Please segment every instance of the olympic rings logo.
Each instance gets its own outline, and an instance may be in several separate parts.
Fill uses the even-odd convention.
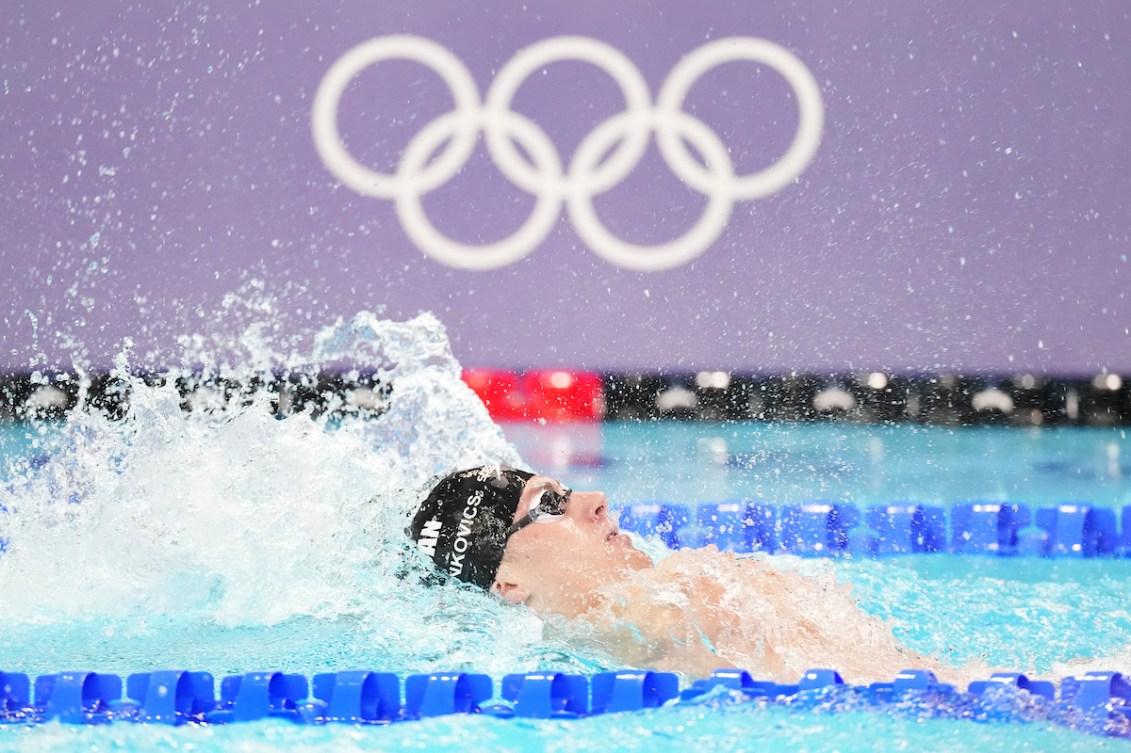
[[[819,86],[805,64],[781,45],[754,37],[724,38],[702,45],[678,62],[665,79],[654,104],[642,74],[620,50],[593,38],[574,36],[549,37],[519,51],[497,74],[483,102],[469,70],[455,55],[435,42],[417,36],[393,35],[371,39],[347,51],[326,73],[315,95],[312,116],[313,139],[324,164],[341,182],[363,195],[393,201],[404,231],[422,252],[450,267],[478,270],[500,268],[527,255],[548,237],[565,206],[577,234],[596,253],[615,265],[638,271],[665,270],[684,264],[702,254],[727,226],[734,203],[764,197],[779,191],[802,173],[818,150],[825,116]],[[791,144],[776,162],[751,174],[737,175],[725,145],[709,126],[681,109],[689,90],[702,75],[720,64],[742,61],[766,65],[779,73],[793,89],[799,110],[798,128]],[[426,124],[409,142],[394,173],[380,173],[357,161],[344,146],[338,127],[338,105],[349,82],[367,67],[392,59],[413,61],[433,69],[449,87],[455,108]],[[599,67],[615,81],[624,97],[625,108],[585,135],[566,169],[554,143],[534,121],[510,109],[513,98],[528,76],[548,64],[569,59]],[[604,226],[594,207],[594,198],[616,186],[630,174],[642,158],[654,133],[664,162],[683,182],[707,198],[702,216],[685,234],[665,243],[644,247],[617,237]],[[530,217],[512,234],[500,241],[480,245],[460,243],[439,232],[424,211],[422,197],[454,177],[470,158],[482,133],[492,162],[510,182],[536,198]],[[686,146],[690,143],[703,159],[701,163]]]

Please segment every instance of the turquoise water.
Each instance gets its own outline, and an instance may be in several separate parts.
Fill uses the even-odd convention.
[[[271,417],[268,395],[255,395],[241,408],[185,414],[173,389],[135,384],[128,419],[116,423],[86,412],[52,425],[0,425],[1,536],[11,541],[0,563],[0,668],[32,675],[75,668],[123,674],[175,667],[225,674],[268,669],[305,673],[359,668],[400,673],[469,669],[494,675],[545,668],[588,673],[617,666],[614,660],[573,640],[568,629],[549,630],[535,615],[456,588],[422,588],[403,531],[405,519],[432,473],[489,460],[531,463],[578,488],[605,488],[615,504],[660,498],[687,503],[749,496],[777,504],[827,498],[861,505],[904,500],[948,505],[957,501],[1000,499],[1036,505],[1072,500],[1113,507],[1131,504],[1130,451],[1124,429],[941,429],[906,426],[631,423],[561,427],[495,427],[461,382],[433,322],[355,324],[334,341],[374,331],[383,352],[399,347],[393,403],[381,418],[349,418],[333,424],[309,416]],[[1131,750],[1131,742],[1093,737],[1044,722],[997,724],[919,718],[915,711],[839,713],[716,703],[566,722],[452,717],[374,728],[308,728],[272,723],[200,728],[17,726],[0,727],[0,749],[87,750],[518,749],[765,750]],[[850,561],[782,559],[791,567],[837,575],[867,611],[885,618],[907,646],[956,666],[971,661],[1052,679],[1093,669],[1131,670],[1131,559],[1084,560],[922,555]],[[33,472],[18,461],[35,453],[51,459]]]
[[[800,751],[858,751],[895,752],[918,748],[938,753],[965,751],[1018,753],[1131,750],[1131,741],[1092,736],[1043,723],[1002,725],[960,721],[922,719],[912,714],[849,712],[835,714],[738,705],[718,708],[680,707],[567,721],[500,720],[477,716],[452,716],[378,728],[334,726],[308,727],[268,722],[238,725],[172,729],[144,726],[84,728],[47,725],[36,728],[10,728],[0,733],[0,751],[115,750],[177,751],[283,750],[294,751],[348,751],[397,750],[462,751],[470,750],[517,751],[603,752],[616,750],[658,753],[703,750],[723,752],[759,751],[793,753]]]
[[[868,426],[840,424],[736,423],[723,424],[611,422],[600,427],[507,426],[524,457],[540,468],[560,468],[577,482],[606,489],[613,501],[667,500],[688,502],[739,498],[786,504],[825,499],[865,506],[906,501],[946,506],[963,501],[994,500],[1041,506],[1077,501],[1114,509],[1131,504],[1131,444],[1127,428],[1065,428],[1019,429],[1000,427],[949,428],[913,425]],[[579,468],[596,455],[606,463],[598,468]]]
[[[751,495],[766,499],[836,498],[863,504],[901,499],[930,502],[997,497],[1035,503],[1060,501],[1050,487],[1068,483],[1056,474],[1078,476],[1071,498],[1115,505],[1127,499],[1127,475],[1102,472],[1122,434],[1115,430],[944,430],[909,427],[654,424],[608,424],[581,450],[558,470],[574,484],[608,488],[613,498],[627,501],[660,498],[691,502]],[[750,707],[667,709],[623,717],[556,722],[443,719],[376,729],[335,728],[305,729],[278,722],[206,729],[11,727],[0,731],[0,749],[233,749],[246,748],[343,749],[398,748],[461,749],[469,737],[502,750],[540,748],[658,750],[745,749],[740,740],[756,740],[767,750],[900,750],[909,740],[936,750],[1062,750],[1131,749],[1127,741],[1103,740],[1045,723],[1001,725],[895,717],[882,713],[826,714]],[[895,632],[909,647],[959,664],[973,660],[1045,676],[1069,662],[1109,657],[1080,667],[1125,669],[1131,624],[1126,595],[1131,576],[1131,559],[1053,560],[923,555],[872,560],[803,562],[801,567],[833,568],[867,610],[890,619]],[[0,643],[0,667],[36,674],[74,667],[122,673],[169,666],[204,668],[221,675],[267,668],[308,673],[358,667],[397,672],[477,667],[474,660],[436,656],[432,646],[416,657],[396,650],[365,615],[293,615],[275,624],[228,624],[203,611],[168,615],[131,609],[59,619],[6,621]],[[612,666],[600,657],[571,654],[568,645],[533,645],[511,657],[521,668],[548,667],[587,672]],[[0,446],[8,457],[36,452],[40,427],[0,426]],[[509,429],[527,455],[561,436],[561,427]],[[758,454],[781,461],[782,474],[720,459],[719,438],[727,442],[727,454]],[[924,488],[914,485],[924,468],[933,468],[937,482]],[[996,469],[1011,440],[1018,446],[1004,473]],[[593,468],[593,453],[601,455],[603,466]],[[817,485],[820,495],[803,494]]]

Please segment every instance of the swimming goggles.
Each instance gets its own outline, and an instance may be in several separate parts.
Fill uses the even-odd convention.
[[[565,515],[565,508],[572,493],[571,489],[563,487],[564,493],[559,493],[551,489],[544,489],[534,501],[525,516],[508,528],[507,533],[508,537],[524,527],[536,522],[551,522]]]

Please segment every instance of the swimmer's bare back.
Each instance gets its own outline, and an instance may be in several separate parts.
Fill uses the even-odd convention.
[[[710,548],[678,551],[651,568],[632,573],[623,581],[606,587],[601,604],[580,617],[605,635],[605,649],[629,664],[702,677],[723,666],[749,670],[756,678],[795,683],[807,668],[835,668],[851,683],[891,680],[900,670],[911,668],[933,670],[940,680],[954,682],[981,670],[949,668],[932,658],[916,654],[900,644],[886,622],[863,611],[850,596],[847,586],[836,583],[831,573],[809,575],[782,569],[758,558],[742,558]]]

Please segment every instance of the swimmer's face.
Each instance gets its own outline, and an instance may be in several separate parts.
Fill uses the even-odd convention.
[[[539,521],[525,526],[510,536],[492,591],[513,602],[527,604],[533,608],[572,616],[583,612],[590,605],[594,590],[623,578],[628,572],[651,567],[651,558],[634,547],[629,537],[619,532],[618,525],[608,516],[608,500],[602,492],[573,491],[569,496],[563,515],[548,521],[543,516]],[[563,485],[545,476],[534,476],[525,485],[515,516],[515,522],[523,520],[545,490],[564,494]]]

